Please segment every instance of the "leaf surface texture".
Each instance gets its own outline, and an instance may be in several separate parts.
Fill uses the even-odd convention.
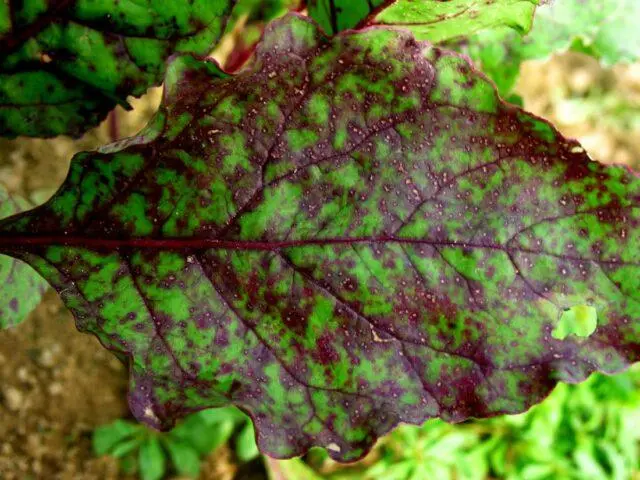
[[[150,86],[160,84],[164,75],[166,59],[176,51],[203,55],[209,53],[221,35],[235,0],[152,0],[130,1],[59,0],[46,2],[41,0],[9,0],[0,4],[0,135],[11,137],[21,135],[47,137],[63,134],[77,136],[97,124],[118,104],[127,106],[127,95],[141,96]]]
[[[545,397],[558,380],[579,381],[595,370],[615,373],[639,358],[640,180],[627,169],[593,163],[576,142],[566,140],[544,120],[501,102],[491,83],[459,56],[416,40],[410,33],[377,27],[327,38],[314,23],[294,14],[269,25],[252,66],[233,77],[222,74],[215,64],[180,56],[169,67],[163,105],[144,133],[98,152],[76,155],[65,184],[48,204],[0,224],[0,250],[29,262],[59,291],[81,329],[98,335],[103,344],[130,357],[131,375],[130,405],[137,418],[157,427],[169,427],[175,419],[195,409],[234,403],[252,415],[261,451],[280,458],[303,454],[311,445],[325,446],[338,461],[356,460],[398,422],[420,423],[433,416],[453,421],[522,411]],[[551,335],[565,311],[580,304],[597,311],[597,328],[586,338],[570,335],[560,341]]]

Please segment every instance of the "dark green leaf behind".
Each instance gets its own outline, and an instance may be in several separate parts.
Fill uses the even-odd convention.
[[[63,134],[76,136],[99,123],[112,108],[119,104],[127,107],[127,95],[140,96],[151,86],[159,84],[164,74],[166,60],[173,52],[185,52],[203,55],[209,52],[222,34],[228,16],[235,0],[147,0],[132,2],[97,2],[89,0],[59,0],[55,2],[43,2],[39,0],[10,1],[0,5],[0,135],[10,137],[21,135],[47,137]]]
[[[315,20],[326,33],[331,34],[335,34],[345,30],[355,28],[364,21],[369,16],[374,13],[376,9],[392,2],[387,0],[310,0],[308,3],[309,16]]]

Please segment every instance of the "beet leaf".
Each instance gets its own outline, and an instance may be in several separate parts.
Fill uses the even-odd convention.
[[[46,288],[46,282],[30,266],[19,260],[0,254],[0,285],[4,286],[0,290],[0,329],[8,328],[19,324],[38,304]],[[4,218],[29,208],[28,202],[16,196],[9,196],[4,187],[0,183],[0,218]]]
[[[315,20],[326,33],[333,34],[349,29],[355,28],[371,15],[375,12],[376,8],[382,8],[392,2],[388,0],[310,0],[308,3],[309,16]]]
[[[175,52],[187,52],[202,55],[208,53],[221,35],[234,0],[152,0],[112,2],[98,2],[90,0],[59,0],[52,2],[37,0],[10,1],[0,3],[0,135],[11,137],[22,135],[46,137],[64,134],[76,136],[99,123],[111,109],[118,105],[127,106],[127,95],[140,96],[151,86],[159,84],[163,78],[166,59]]]
[[[344,0],[310,0],[309,5],[309,15],[317,21],[325,32],[332,34],[364,24],[382,24],[410,29],[419,40],[427,40],[436,43],[455,38],[469,35],[483,29],[504,26],[509,26],[523,33],[530,29],[535,8],[540,0],[497,0],[473,2],[466,0]]]
[[[640,3],[635,0],[565,0],[542,5],[537,9],[532,29],[526,36],[509,28],[484,30],[455,44],[448,45],[469,55],[476,65],[495,82],[504,98],[509,98],[513,93],[513,88],[519,76],[521,63],[527,60],[547,58],[553,54],[569,50],[585,53],[594,57],[606,66],[620,63],[637,61],[640,57],[640,31],[635,25],[635,20],[640,18]]]
[[[640,2],[633,0],[564,0],[549,3],[540,7],[531,33],[526,38],[522,50],[524,58],[545,58],[556,52],[569,49],[585,52],[599,59],[606,65],[612,65],[619,62],[634,62],[640,58],[640,32],[636,25],[640,15]]]
[[[252,415],[261,451],[278,458],[300,455],[313,445],[326,447],[334,458],[345,462],[362,457],[376,440],[400,422],[418,423],[435,416],[451,421],[523,411],[546,396],[558,381],[580,381],[593,371],[617,372],[640,357],[640,179],[626,169],[592,162],[578,143],[563,138],[550,124],[500,100],[492,84],[457,55],[415,40],[411,33],[378,27],[326,37],[313,22],[293,14],[269,25],[251,66],[235,76],[223,75],[214,63],[178,56],[169,67],[163,106],[143,134],[100,151],[76,155],[64,185],[48,204],[0,223],[0,251],[28,262],[58,290],[82,330],[96,334],[105,346],[129,357],[131,372],[129,403],[137,419],[165,429],[186,412],[233,403]]]
[[[531,27],[533,17],[538,0],[494,0],[486,1],[451,0],[443,2],[439,0],[396,0],[372,19],[372,23],[385,25],[400,26],[410,29],[419,41],[424,39],[437,43],[445,40],[468,35],[483,29],[502,26],[509,26],[521,32],[527,32]]]

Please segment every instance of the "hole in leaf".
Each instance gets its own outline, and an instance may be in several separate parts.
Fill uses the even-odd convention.
[[[584,338],[588,337],[593,334],[597,327],[597,312],[594,307],[586,305],[578,305],[565,310],[562,314],[558,323],[552,332],[553,338],[563,340],[570,335],[575,335]]]

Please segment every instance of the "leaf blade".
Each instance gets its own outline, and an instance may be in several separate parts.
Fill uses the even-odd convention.
[[[166,470],[166,460],[165,453],[162,448],[159,440],[157,436],[152,436],[140,445],[138,460],[141,478],[144,480],[159,480],[164,477]]]
[[[632,62],[640,58],[640,40],[637,29],[633,26],[633,19],[640,15],[640,5],[633,1],[617,2],[599,2],[593,1],[581,2],[573,1],[557,2],[540,5],[537,9],[532,29],[525,35],[507,28],[496,29],[479,32],[456,45],[452,46],[470,56],[476,65],[495,82],[504,98],[509,98],[519,76],[521,64],[525,61],[545,59],[556,53],[568,51],[576,51],[588,54],[599,60],[605,66]]]
[[[446,2],[435,0],[399,0],[395,1],[379,0],[311,0],[308,5],[309,16],[315,20],[326,33],[332,34],[365,25],[384,25],[411,30],[418,40],[426,40],[437,43],[460,37],[466,37],[482,29],[507,26],[522,33],[530,29],[534,11],[540,0],[501,0],[493,2],[469,2],[465,0],[450,0]]]
[[[525,58],[545,58],[553,53],[570,49],[576,42],[580,43],[582,48],[593,56],[602,60],[605,65],[613,65],[619,62],[632,62],[640,58],[640,39],[633,21],[640,13],[640,6],[635,2],[628,0],[621,2],[610,1],[598,2],[591,0],[584,2],[572,0],[565,2],[556,2],[541,6],[538,12],[538,17],[531,32],[525,39],[522,49]]]
[[[417,2],[409,0],[400,0],[391,4],[380,12],[372,21],[377,24],[408,28],[420,40],[428,40],[435,43],[460,37],[465,37],[482,29],[507,26],[521,33],[527,32],[531,27],[535,10],[540,0],[503,0],[496,2],[468,2],[464,0],[455,0],[447,2],[424,0]]]
[[[268,27],[252,68],[233,77],[220,77],[211,64],[176,58],[167,101],[145,136],[123,149],[76,156],[66,183],[48,205],[0,224],[0,251],[30,260],[62,294],[81,328],[97,334],[104,344],[129,356],[132,373],[130,404],[137,418],[162,428],[190,410],[235,403],[251,415],[262,452],[282,458],[300,454],[313,445],[325,446],[336,460],[355,460],[399,421],[418,423],[436,415],[451,421],[522,411],[545,396],[558,380],[579,381],[594,370],[617,371],[638,359],[638,246],[632,241],[639,228],[640,180],[622,168],[600,166],[543,120],[501,102],[491,84],[458,56],[415,40],[408,34],[379,27],[327,38],[308,20],[292,15]],[[565,308],[584,304],[597,309],[598,327],[588,338],[553,339],[550,334]],[[94,196],[83,185],[99,185]]]
[[[94,454],[98,456],[105,455],[111,452],[113,448],[134,436],[141,431],[144,427],[119,419],[109,424],[102,425],[93,432],[92,443]]]
[[[48,137],[63,134],[77,136],[100,122],[118,104],[127,107],[127,95],[140,96],[151,86],[159,84],[164,74],[165,61],[173,52],[185,52],[201,55],[207,54],[221,35],[235,0],[195,1],[159,2],[152,0],[141,2],[100,3],[83,0],[64,0],[50,6],[34,0],[29,0],[0,13],[12,27],[0,35],[0,130],[3,136],[14,137],[20,135]]]
[[[309,16],[315,20],[326,33],[331,34],[335,34],[348,29],[355,28],[378,9],[391,2],[384,0],[312,0],[308,2]]]

